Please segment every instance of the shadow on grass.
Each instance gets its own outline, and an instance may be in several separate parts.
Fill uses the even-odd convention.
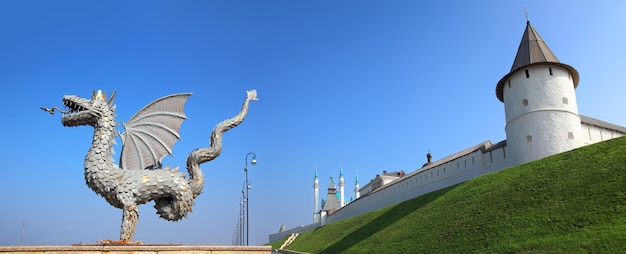
[[[351,247],[366,239],[370,236],[384,229],[418,209],[428,204],[453,189],[464,183],[460,183],[455,185],[408,200],[396,205],[392,208],[382,214],[375,219],[359,228],[345,237],[320,252],[321,253],[342,253],[346,251]]]

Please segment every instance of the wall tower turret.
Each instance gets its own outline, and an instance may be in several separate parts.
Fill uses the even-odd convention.
[[[579,74],[573,67],[559,62],[559,61],[531,24],[527,22],[526,28],[519,46],[517,54],[510,72],[503,77],[497,84],[496,93],[497,98],[504,103],[505,108],[506,124],[505,128],[507,139],[506,154],[514,165],[539,159],[576,148],[583,145],[581,121],[578,111],[575,92],[579,79]]]

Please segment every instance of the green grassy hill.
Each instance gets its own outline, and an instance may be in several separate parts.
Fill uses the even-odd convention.
[[[626,253],[626,137],[592,145],[481,177],[392,206],[318,228],[300,235],[287,249],[313,253],[585,253]],[[272,243],[273,248],[278,248],[282,242]]]

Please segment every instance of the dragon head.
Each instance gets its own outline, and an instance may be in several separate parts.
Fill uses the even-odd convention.
[[[63,125],[68,127],[85,125],[96,126],[100,118],[108,116],[112,116],[115,109],[113,102],[115,95],[115,91],[108,102],[106,99],[106,93],[102,93],[99,89],[97,92],[94,91],[91,99],[88,99],[73,95],[67,95],[63,97],[62,104],[69,110],[65,111],[60,111],[63,113],[62,122]]]

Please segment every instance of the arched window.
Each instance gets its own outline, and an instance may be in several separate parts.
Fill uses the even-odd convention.
[[[568,132],[568,139],[574,139],[574,137],[573,132]]]
[[[566,97],[564,97],[562,98],[563,104],[568,105],[568,98]]]
[[[524,107],[525,106],[528,106],[528,100],[527,99],[523,99],[522,103]]]
[[[532,142],[532,136],[531,135],[527,135],[526,138],[527,142]]]

